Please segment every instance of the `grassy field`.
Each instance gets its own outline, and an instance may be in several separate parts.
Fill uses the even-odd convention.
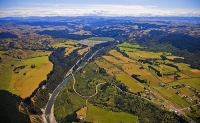
[[[99,59],[94,62],[100,67],[103,68],[107,71],[108,74],[113,75],[116,73],[121,73],[121,70],[120,70],[116,67],[113,65],[109,63],[105,60],[102,58]]]
[[[145,89],[141,86],[133,79],[129,76],[125,74],[121,73],[123,74],[115,74],[117,80],[121,81],[123,83],[128,87],[130,91],[135,93],[140,92],[144,90]]]
[[[82,55],[89,50],[89,47],[88,47],[78,50],[78,54],[81,55]]]
[[[155,89],[159,92],[170,98],[171,97],[175,95],[176,91],[174,89],[170,88],[166,88],[158,86],[154,86],[156,87],[152,87]]]
[[[88,111],[86,119],[87,122],[100,123],[135,123],[139,122],[138,119],[138,117],[133,115],[122,112],[116,112],[108,111],[104,109],[99,108],[90,104],[88,108]]]
[[[79,47],[69,46],[65,48],[65,56],[69,55],[70,53],[79,48],[81,47]]]
[[[195,93],[188,88],[184,88],[186,87],[178,89],[182,92],[180,93],[183,93],[189,96],[191,96]]]
[[[99,60],[101,59],[95,61],[95,63],[100,67],[104,68],[107,72],[108,74],[116,76],[116,79],[120,81],[126,85],[128,88],[129,86],[130,91],[137,93],[138,92],[143,91],[143,87],[139,85],[136,81],[129,76],[124,73],[119,69],[117,68],[113,65],[107,62],[103,59]]]
[[[80,119],[86,117],[86,109],[87,111],[86,107],[84,107],[82,108],[76,112],[78,118]]]
[[[165,65],[161,64],[163,65],[155,66],[151,66],[153,67],[157,70],[160,71],[161,74],[168,74],[172,73],[177,72],[177,69],[176,68]]]
[[[125,63],[123,61],[112,56],[102,56],[103,58],[110,62],[114,64],[122,66],[120,65]]]
[[[52,45],[54,48],[63,47],[67,47],[71,45],[72,46],[77,44],[77,42],[76,41],[68,40],[66,41],[55,43]]]
[[[185,59],[183,57],[175,56],[172,55],[168,56],[167,54],[166,58],[172,60],[174,60],[176,58]]]
[[[67,56],[68,55],[75,50],[82,47],[78,46],[78,43],[76,41],[70,40],[68,40],[66,41],[55,43],[52,45],[54,48],[64,47],[65,49],[65,55]],[[80,53],[84,53],[84,49],[83,51],[80,51]]]
[[[157,59],[161,59],[160,55],[162,55],[162,53],[161,52],[155,53],[157,52],[152,52],[142,51],[128,52],[126,50],[127,55],[130,55],[128,56],[137,60],[142,59],[151,59],[156,58]]]
[[[191,78],[189,79],[183,79],[176,81],[172,83],[170,83],[170,86],[175,85],[180,85],[185,84],[189,85],[194,88],[195,88],[200,91],[200,85],[199,81],[200,83],[200,78]]]
[[[9,86],[12,75],[12,73],[13,67],[12,69],[11,64],[14,62],[10,62],[6,63],[0,66],[0,89],[7,89]]]
[[[200,77],[200,71],[195,69],[191,69],[189,70],[185,70],[181,72],[191,77]]]
[[[166,96],[177,104],[181,106],[182,107],[186,107],[190,106],[190,104],[184,100],[178,95],[176,93],[177,91],[171,88],[156,87],[152,87],[155,89],[159,92]]]
[[[10,54],[10,56],[6,55],[3,56],[3,61],[0,65],[0,81],[1,81],[0,85],[0,89],[7,90],[12,93],[20,96],[24,98],[30,95],[38,86],[41,81],[46,80],[47,74],[52,70],[53,66],[53,64],[49,61],[48,56],[49,56],[51,52],[43,51],[39,51],[26,50],[26,52],[20,49],[16,50],[12,50],[6,51],[4,52]],[[33,66],[33,68],[30,67]]]
[[[117,45],[120,49],[120,50],[128,52],[133,52],[137,51],[137,49],[143,48],[137,44],[132,44],[125,42],[124,43]]]
[[[146,81],[150,84],[159,84],[159,80],[157,79],[152,75],[143,75],[139,77],[141,80],[148,80]]]
[[[135,63],[135,61],[122,55],[122,54],[115,50],[111,50],[110,52],[109,50],[109,54],[121,60],[125,63]]]
[[[178,95],[174,95],[171,97],[169,98],[175,102],[175,103],[180,105],[184,107],[187,107],[192,106],[184,100],[179,96]]]
[[[151,75],[149,72],[144,69],[140,69],[140,65],[135,65],[137,64],[128,63],[130,64],[123,64],[122,68],[127,74],[132,75],[133,74],[142,75],[146,76],[144,75]]]
[[[191,69],[189,64],[181,63],[174,63],[174,65],[178,66],[178,68],[182,71],[186,70],[190,70]]]
[[[84,107],[85,103],[85,100],[77,95],[77,93],[76,95],[72,89],[72,85],[73,81],[72,78],[61,91],[56,99],[55,103],[54,104],[54,113],[57,121],[60,122],[68,115],[70,115],[74,113],[83,107]],[[72,91],[69,91],[70,90]]]
[[[48,60],[48,56],[41,56],[43,57],[38,57],[30,59],[25,60],[19,64],[18,65],[18,66],[23,65],[25,65],[25,68],[18,71],[20,73],[16,73],[12,72],[11,77],[10,83],[8,88],[7,90],[17,95],[19,95],[23,98],[24,98],[30,95],[38,86],[41,81],[46,80],[47,76],[48,73],[52,70],[53,66],[53,64]],[[35,68],[31,68],[31,65],[35,65]]]

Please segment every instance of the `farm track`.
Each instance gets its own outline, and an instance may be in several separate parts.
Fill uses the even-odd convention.
[[[85,68],[85,66],[89,61],[91,59],[96,55],[98,51],[103,49],[104,47],[94,52],[87,61],[88,62],[86,62],[83,64],[73,72],[73,69],[80,61],[81,60],[87,55],[90,50],[90,48],[88,51],[84,56],[79,59],[76,63],[67,73],[67,77],[63,80],[61,84],[59,84],[55,90],[53,92],[49,98],[49,99],[45,108],[43,112],[42,118],[44,123],[57,123],[56,119],[55,119],[53,107],[54,106],[54,102],[56,98],[61,90],[65,85],[71,78],[73,76],[70,76],[70,73],[74,72],[72,73],[74,74],[81,70],[84,66]]]
[[[76,94],[81,97],[85,99],[86,98],[87,98],[86,101],[86,108],[85,115],[84,119],[86,119],[88,107],[88,100],[97,94],[98,94],[98,86],[102,85],[103,84],[107,83],[108,82],[103,82],[96,85],[95,93],[93,95],[89,96],[84,96],[78,93],[75,88],[76,81],[74,76],[71,72],[71,74],[73,78],[73,89]]]

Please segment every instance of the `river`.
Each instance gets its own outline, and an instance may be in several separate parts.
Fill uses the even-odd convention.
[[[51,123],[56,123],[56,119],[54,117],[54,110],[52,110],[54,105],[54,102],[57,96],[61,90],[72,77],[71,73],[70,75],[69,75],[64,79],[62,83],[57,86],[57,87],[53,92],[50,97],[48,101],[44,112],[45,117],[44,121],[45,120],[44,122]],[[87,65],[89,61],[90,60],[96,55],[99,50],[102,50],[100,49],[96,51],[95,51],[88,60],[74,71],[73,74],[74,75]],[[81,58],[75,65],[79,63],[79,62],[82,58]],[[85,55],[84,56],[85,58]]]

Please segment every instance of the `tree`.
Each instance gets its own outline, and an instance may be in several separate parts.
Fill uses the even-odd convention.
[[[34,63],[32,66],[31,64],[31,68],[35,68],[36,67]]]

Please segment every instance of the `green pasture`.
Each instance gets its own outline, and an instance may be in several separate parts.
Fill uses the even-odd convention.
[[[172,73],[177,72],[177,69],[173,67],[172,67],[162,64],[163,65],[155,66],[155,65],[151,67],[153,67],[157,70],[160,71],[161,74],[168,74]]]
[[[68,115],[70,115],[74,113],[74,111],[76,111],[82,108],[85,104],[85,100],[73,92],[68,91],[70,90],[74,90],[72,88],[73,79],[71,79],[61,91],[57,97],[56,100],[54,104],[54,113],[57,121],[60,122]]]
[[[138,117],[124,112],[116,112],[108,111],[92,105],[91,103],[88,108],[88,110],[86,120],[87,122],[100,123],[138,123],[139,121],[138,122]]]
[[[174,65],[178,66],[178,67],[181,71],[190,70],[191,68],[190,69],[190,64],[180,63],[174,63]]]
[[[77,42],[76,41],[68,40],[69,41],[62,42],[54,43],[52,46],[56,48],[61,47],[74,47],[72,46],[77,44]]]
[[[135,93],[140,92],[144,90],[143,87],[138,84],[136,80],[132,79],[131,77],[127,75],[122,73],[123,74],[115,74],[117,80],[118,80],[125,84],[129,89],[131,91]]]
[[[172,60],[176,59],[174,58],[185,59],[183,57],[175,56],[172,55],[168,56],[167,54],[166,58]]]
[[[177,95],[173,95],[173,96],[169,98],[172,100],[176,103],[184,107],[189,107],[191,105],[189,103],[184,100],[179,96]]]
[[[189,79],[182,79],[175,82],[173,83],[177,83],[178,85],[178,83],[183,84],[187,84],[194,88],[195,88],[200,91],[200,78],[191,78]]]
[[[95,63],[100,67],[105,69],[108,74],[113,75],[115,74],[113,73],[121,73],[121,70],[116,67],[112,64],[106,61],[105,59],[101,58],[95,61]]]
[[[12,62],[8,62],[10,63],[7,63],[3,65],[0,66],[0,90],[5,89],[7,89],[9,86],[12,75],[12,72],[14,68],[15,67],[11,67]]]
[[[183,93],[189,96],[191,96],[195,93],[189,89],[190,88],[184,87],[182,88],[177,89],[179,90]]]
[[[119,47],[125,47],[135,49],[143,48],[139,45],[137,44],[132,44],[125,42],[121,44],[116,45]]]

